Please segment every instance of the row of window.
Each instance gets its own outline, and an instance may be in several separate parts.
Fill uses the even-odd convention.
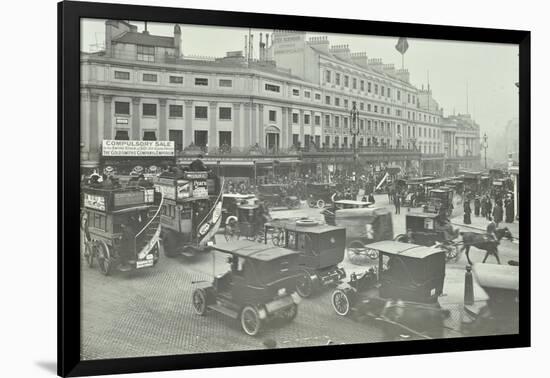
[[[130,115],[130,102],[115,101],[115,115],[126,116]],[[157,117],[157,104],[151,103],[142,103],[142,115],[149,117]],[[171,104],[168,106],[169,112],[169,118],[183,118],[183,105]],[[194,106],[194,113],[195,119],[208,119],[208,106]],[[218,109],[218,118],[221,120],[232,120],[232,108],[220,106]]]
[[[391,115],[391,108],[387,106],[386,107],[381,105],[367,103],[366,111],[369,112]],[[342,99],[339,97],[334,97],[334,106],[342,106],[343,108],[348,109],[349,103],[348,99]],[[281,87],[278,85],[266,83],[264,89],[268,91],[280,93]],[[424,113],[424,122],[438,123],[439,119],[434,116],[427,117]],[[332,96],[326,94],[325,99],[325,105],[333,105]],[[359,111],[365,111],[365,102],[359,102]],[[401,109],[395,109],[395,116],[402,117],[403,114]],[[304,98],[311,98],[311,91],[304,90]],[[300,96],[300,90],[298,89],[292,89],[293,96]],[[321,93],[315,93],[315,100],[321,100]],[[357,105],[357,101],[352,101],[352,107]],[[412,119],[415,120],[416,116],[414,111],[412,114]],[[408,115],[408,119],[411,119],[411,113],[409,110]],[[418,112],[418,119],[421,120],[421,114]],[[401,92],[397,91],[398,95]],[[377,85],[375,85],[376,89]]]
[[[391,115],[391,108],[377,105],[371,105],[369,102],[366,107],[366,111],[383,114]],[[158,82],[158,74],[142,73],[142,81],[154,83]],[[115,78],[121,80],[130,80],[130,72],[126,71],[115,71]],[[233,88],[233,80],[229,79],[218,79],[218,87]],[[209,85],[209,78],[196,77],[193,84],[198,87]],[[344,98],[342,102],[340,97],[334,97],[334,106],[342,106],[347,109],[349,105],[349,100]],[[282,88],[278,85],[266,83],[264,90],[279,93]],[[172,84],[183,84],[183,76],[179,76],[169,75],[169,82]],[[424,122],[429,123],[439,123],[439,118],[429,115],[423,114]],[[421,120],[421,114],[408,111],[408,119],[417,120]],[[332,96],[326,94],[325,99],[325,105],[332,105]],[[359,111],[365,111],[365,102],[359,102]],[[304,98],[311,98],[311,91],[304,90]],[[402,117],[402,109],[395,109],[395,116]],[[293,89],[293,96],[300,96],[300,89]],[[321,101],[321,93],[315,93],[315,100]],[[378,90],[378,85],[374,84],[376,94]],[[356,106],[356,101],[352,101],[352,106]],[[400,96],[400,91],[397,91],[398,99]],[[391,88],[387,88],[388,94]],[[415,101],[414,95],[411,98]],[[410,93],[407,97],[411,97]],[[384,86],[381,86],[383,91]]]
[[[147,73],[142,73],[142,81],[144,82],[157,83],[159,80],[157,74]],[[114,71],[115,79],[120,80],[130,80],[130,71]],[[194,77],[194,85],[198,87],[205,86],[209,86],[209,79],[202,77]],[[228,88],[233,88],[233,79],[218,79],[217,83],[219,87]],[[169,84],[183,84],[183,76],[179,75],[169,75]]]
[[[391,87],[380,84],[351,77],[351,81],[349,75],[343,75],[338,72],[334,72],[327,69],[324,77],[325,83],[334,84],[342,87],[369,93],[382,96],[382,97],[391,98],[393,93]],[[407,96],[407,102],[410,104],[417,104],[417,97],[408,93]],[[401,91],[396,89],[396,99],[401,102]]]

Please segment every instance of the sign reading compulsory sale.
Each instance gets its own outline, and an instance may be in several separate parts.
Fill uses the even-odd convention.
[[[171,157],[175,156],[175,145],[173,141],[150,141],[128,140],[103,140],[102,149],[102,156],[109,156],[140,157]]]

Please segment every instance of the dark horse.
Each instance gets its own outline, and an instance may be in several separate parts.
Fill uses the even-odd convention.
[[[469,251],[471,246],[487,251],[482,262],[485,263],[489,255],[494,255],[499,265],[500,261],[498,253],[498,244],[502,238],[506,238],[511,241],[513,240],[513,236],[507,227],[504,228],[498,229],[495,232],[498,241],[495,241],[486,234],[470,232],[460,232],[463,242],[463,246],[461,252],[465,250],[467,259],[469,264],[473,265],[469,257]]]

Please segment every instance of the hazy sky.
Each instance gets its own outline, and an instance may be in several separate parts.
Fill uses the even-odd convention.
[[[507,121],[518,116],[518,91],[515,84],[518,80],[519,61],[517,45],[428,40],[429,39],[408,39],[409,48],[405,56],[405,68],[409,69],[412,83],[420,88],[423,83],[426,87],[429,72],[429,83],[434,97],[444,109],[445,115],[466,112],[466,94],[468,85],[469,101],[468,109],[480,126],[482,135],[486,131],[491,141],[496,140]],[[183,51],[184,55],[224,56],[227,51],[244,50],[244,35],[248,34],[248,29],[240,28],[214,27],[181,25],[182,29]],[[398,37],[353,36],[355,35],[308,33],[308,36],[328,35],[331,45],[340,44],[348,44],[352,52],[366,52],[369,58],[382,58],[385,63],[394,63],[397,69],[401,67],[401,54],[394,49]],[[82,27],[81,45],[83,51],[89,51],[97,43],[104,44],[104,21],[96,20],[84,20]],[[150,34],[173,36],[173,24],[147,23]],[[257,55],[260,32],[271,34],[272,30],[253,29],[255,49]],[[133,22],[141,32],[144,26],[143,22]]]

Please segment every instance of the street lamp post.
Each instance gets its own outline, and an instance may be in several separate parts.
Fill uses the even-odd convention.
[[[256,166],[256,162],[254,159],[253,163],[254,179],[254,185],[257,185],[257,173]]]
[[[352,141],[353,145],[353,151],[354,169],[356,175],[357,173],[357,159],[356,142],[356,138],[359,133],[359,128],[357,124],[357,120],[359,112],[358,111],[355,104],[353,104],[353,106],[350,112],[351,123],[351,127],[350,131],[353,137]]]
[[[485,169],[487,169],[487,155],[488,141],[488,137],[486,133],[484,133],[483,140],[481,146],[484,150],[484,161]]]

